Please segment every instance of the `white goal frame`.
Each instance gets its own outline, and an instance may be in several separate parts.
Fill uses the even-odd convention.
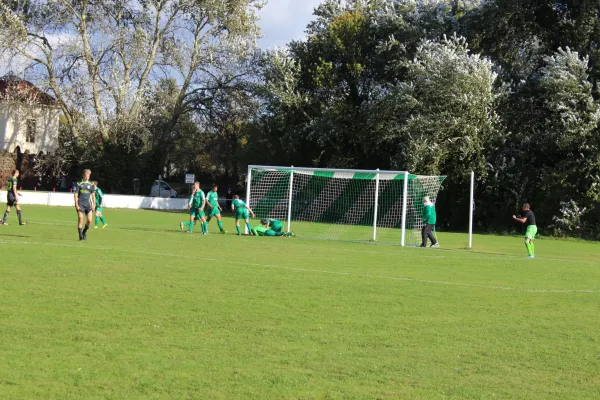
[[[409,194],[409,177],[412,175],[407,171],[394,171],[375,169],[377,170],[349,169],[323,168],[316,168],[287,166],[248,165],[246,181],[246,202],[248,207],[252,208],[251,200],[252,188],[252,170],[258,170],[288,172],[290,173],[287,203],[287,225],[286,229],[288,233],[291,232],[292,220],[292,210],[294,179],[295,172],[303,171],[308,172],[342,173],[349,174],[375,174],[375,188],[373,210],[372,241],[377,241],[378,217],[378,211],[380,192],[380,175],[384,173],[388,175],[403,175],[401,223],[400,246],[406,246],[407,209]],[[248,235],[247,226],[245,230]]]

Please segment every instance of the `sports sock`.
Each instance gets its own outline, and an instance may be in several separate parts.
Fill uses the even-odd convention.
[[[532,257],[534,255],[535,255],[534,245],[533,241],[530,242],[530,247]]]
[[[222,222],[221,220],[217,220],[218,226],[220,230],[220,231],[224,231]]]
[[[99,218],[97,215],[95,218],[95,226],[97,227],[98,226]]]
[[[532,252],[530,242],[526,242],[525,245],[527,249],[529,257],[530,256],[532,255]]]
[[[208,233],[208,222],[205,222],[203,223],[204,233]]]
[[[80,240],[82,237],[82,228],[78,228],[78,232]]]
[[[7,210],[4,214],[2,221],[5,222],[7,220],[9,213]]]
[[[100,216],[100,220],[104,226],[105,224],[106,226],[106,222],[103,216]]]
[[[85,227],[83,229],[82,234],[85,235],[86,235],[87,232],[89,228],[89,225],[85,225]]]
[[[17,210],[17,213],[19,224],[22,224],[22,217],[21,210]]]
[[[240,226],[236,225],[237,234],[240,235],[241,235],[241,231]]]
[[[252,231],[252,227],[250,223],[248,223],[250,222],[246,223],[246,225],[250,234]]]

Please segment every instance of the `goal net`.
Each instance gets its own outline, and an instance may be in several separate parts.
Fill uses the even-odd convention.
[[[421,243],[423,196],[429,196],[434,203],[445,176],[420,176],[401,171],[318,169],[286,167],[248,166],[247,201],[258,218],[278,219],[286,224],[286,231],[294,231],[297,236],[331,240],[364,241],[374,240],[405,245],[416,245]]]

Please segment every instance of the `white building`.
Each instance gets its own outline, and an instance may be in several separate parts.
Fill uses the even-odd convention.
[[[10,76],[0,78],[0,150],[15,152],[19,149],[21,153],[27,152],[31,154],[50,153],[54,152],[58,145],[58,137],[60,109],[53,97],[41,91],[29,82]]]

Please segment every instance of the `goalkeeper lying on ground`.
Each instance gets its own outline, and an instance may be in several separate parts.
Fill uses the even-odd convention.
[[[295,236],[294,232],[290,232],[286,234],[283,231],[283,225],[281,221],[272,219],[261,219],[261,226],[253,228],[252,232],[257,236],[275,236],[279,237],[284,236]]]

